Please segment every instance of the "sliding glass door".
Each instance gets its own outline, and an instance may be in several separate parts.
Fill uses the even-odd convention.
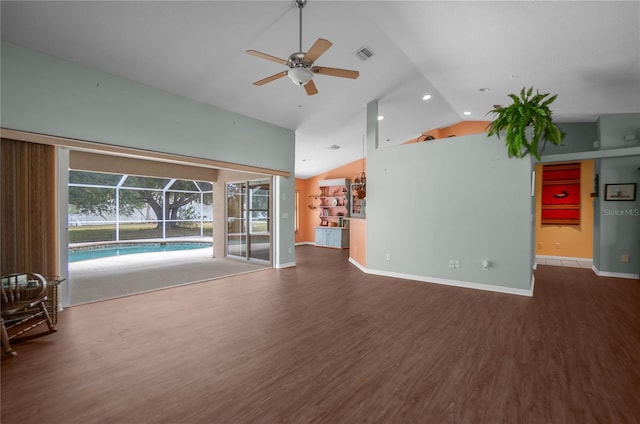
[[[271,202],[271,180],[257,180],[234,183],[228,183],[226,187],[227,199],[227,255],[252,260],[264,261],[269,262],[271,258],[271,222],[270,218]]]

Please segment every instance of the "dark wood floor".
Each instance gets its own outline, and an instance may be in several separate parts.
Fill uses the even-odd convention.
[[[2,357],[2,423],[401,423],[640,423],[640,285],[639,281],[595,277],[591,270],[540,266],[536,273],[535,297],[531,298],[366,275],[347,262],[347,252],[306,246],[297,249],[297,268],[275,269],[71,308],[60,314],[58,333],[16,345],[17,358]]]

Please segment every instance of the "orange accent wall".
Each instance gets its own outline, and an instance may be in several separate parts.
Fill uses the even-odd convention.
[[[430,135],[437,139],[446,138],[453,135],[458,136],[474,134],[487,132],[487,127],[491,121],[462,121],[458,123],[447,127],[433,129],[422,133],[423,136]],[[417,142],[418,138],[406,142],[405,144]]]
[[[593,160],[581,161],[580,189],[581,193],[581,220],[580,225],[541,225],[542,174],[542,164],[536,165],[536,255],[581,258],[593,258],[593,200],[590,195],[594,186],[594,164]]]
[[[349,224],[350,230],[350,258],[357,262],[361,267],[366,267],[366,220],[362,219],[351,219]]]
[[[311,179],[303,179],[295,178],[295,190],[298,196],[299,205],[298,206],[298,227],[295,234],[295,243],[313,242],[315,236],[312,225],[310,224],[312,215],[315,211],[309,209],[310,199],[309,197],[312,193],[313,188],[311,184]]]
[[[315,227],[320,224],[319,212],[318,209],[311,209],[308,207],[311,202],[309,196],[317,195],[321,194],[317,183],[321,180],[339,178],[347,178],[352,182],[358,173],[362,172],[366,165],[366,160],[364,158],[307,179],[295,179],[295,189],[299,194],[299,223],[295,238],[296,243],[315,243]]]

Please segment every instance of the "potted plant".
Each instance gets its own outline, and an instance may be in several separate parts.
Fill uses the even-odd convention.
[[[557,98],[557,94],[550,97],[549,93],[540,94],[536,89],[536,94],[532,96],[533,86],[527,90],[523,87],[519,97],[513,93],[508,95],[514,103],[506,107],[497,107],[489,112],[497,117],[488,126],[488,136],[496,135],[500,139],[500,132],[505,132],[505,141],[509,156],[521,158],[530,153],[540,161],[540,155],[547,141],[557,145],[561,144],[565,135],[552,121],[552,112],[548,106]],[[540,141],[544,142],[540,149]]]

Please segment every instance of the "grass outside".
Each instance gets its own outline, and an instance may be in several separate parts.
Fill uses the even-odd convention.
[[[75,243],[106,241],[116,241],[116,232],[115,225],[103,225],[101,226],[82,226],[69,228],[69,243]],[[162,238],[162,228],[156,228],[156,224],[120,224],[120,240],[136,240],[143,239]],[[187,237],[191,236],[200,237],[200,228],[198,226],[189,228],[187,227],[166,228],[166,238]],[[203,227],[203,234],[210,237],[213,233],[213,223],[205,223]]]

